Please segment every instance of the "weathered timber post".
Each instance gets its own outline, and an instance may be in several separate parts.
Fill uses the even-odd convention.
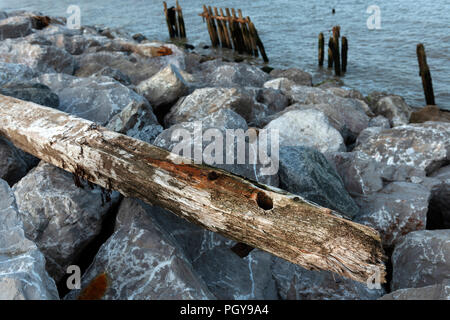
[[[328,69],[334,68],[333,67],[333,44],[334,46],[332,37],[329,38],[328,47],[328,61],[327,59],[328,65]]]
[[[165,18],[166,18],[166,21],[168,28],[170,38],[172,39],[176,37],[175,32],[171,19],[169,11],[170,9],[167,8],[167,3],[165,2],[163,2]]]
[[[17,147],[43,160],[105,188],[116,190],[128,197],[135,197],[168,210],[177,215],[236,241],[261,249],[311,270],[326,270],[365,283],[376,271],[380,276],[381,283],[385,283],[385,259],[379,233],[373,229],[346,219],[331,210],[312,203],[299,196],[251,181],[216,168],[198,164],[150,144],[106,129],[91,122],[54,109],[0,95],[0,135],[11,141]]]
[[[251,44],[254,56],[257,57],[259,56],[257,44],[257,41],[251,31],[250,27],[250,23],[251,21],[249,16],[246,17],[247,26],[249,34],[249,37]]]
[[[238,9],[238,16],[240,21],[239,21],[243,37],[244,46],[247,53],[251,55],[253,55],[253,51],[250,39],[249,33],[245,19],[243,17],[241,9]]]
[[[323,66],[324,58],[324,37],[323,33],[321,33],[319,34],[318,47],[318,60],[319,66]]]
[[[425,50],[424,45],[420,43],[417,46],[417,55],[419,67],[419,75],[421,76],[423,88],[427,105],[435,105],[435,100],[432,82],[431,74],[427,63]]]
[[[232,18],[234,26],[234,30],[236,34],[236,37],[238,45],[237,51],[241,54],[245,52],[246,50],[242,32],[240,24],[237,20],[236,12],[234,8],[232,8]]]
[[[233,19],[230,12],[229,8],[224,9],[226,10],[226,13],[229,26],[231,38],[233,43],[234,50],[238,51],[238,45],[236,35],[235,26],[233,22]]]
[[[219,41],[218,33],[215,21],[213,14],[212,8],[209,5],[208,10],[209,18],[211,25],[212,32],[214,41],[213,42],[213,47],[218,47],[220,42]]]
[[[227,48],[231,49],[233,48],[231,38],[230,40],[230,36],[228,28],[227,19],[226,19],[222,8],[220,8],[220,17],[224,19],[222,21],[223,25],[223,29],[225,37],[226,45]]]
[[[348,45],[347,39],[346,37],[342,37],[342,45],[341,43],[342,49],[341,51],[342,55],[342,72],[346,72],[347,66]]]
[[[181,5],[180,7],[178,0],[176,2],[176,8],[178,16],[179,34],[180,37],[182,38],[186,38],[186,33],[184,21]]]
[[[263,43],[262,42],[252,21],[249,22],[250,31],[251,33],[255,40],[256,38],[256,43],[259,48],[261,54],[265,63],[269,62],[269,60],[266,54]]]
[[[340,28],[339,26],[335,26],[334,28],[333,26],[333,45],[332,50],[334,63],[335,73],[336,76],[341,76],[341,70],[340,55],[339,51],[340,51],[339,41],[340,33]]]
[[[223,23],[219,18],[218,10],[216,6],[212,9],[214,10],[214,14],[216,18],[217,25],[220,42],[222,47],[226,47],[227,46],[225,36],[224,28]]]

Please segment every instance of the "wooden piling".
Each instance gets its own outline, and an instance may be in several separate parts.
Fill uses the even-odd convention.
[[[225,36],[223,28],[223,24],[221,20],[220,19],[216,19],[217,24],[217,28],[220,42],[222,47],[226,47],[226,43]],[[213,7],[215,17],[217,17],[219,16],[218,12],[217,7]]]
[[[230,34],[228,29],[229,21],[227,25],[227,19],[226,21],[225,16],[222,8],[220,8],[220,17],[225,19],[222,20],[222,22],[223,30],[226,44],[226,48],[232,49],[233,48],[232,43],[230,36]]]
[[[234,30],[236,34],[236,37],[238,46],[237,50],[239,54],[241,54],[245,52],[245,48],[244,41],[241,28],[240,25],[240,23],[236,21],[237,19],[236,12],[234,8],[232,8],[232,18],[234,26]]]
[[[341,50],[342,58],[342,72],[346,72],[347,66],[348,48],[348,42],[346,37],[342,37],[342,41],[341,46],[342,46]]]
[[[318,49],[318,60],[319,66],[323,66],[324,58],[324,37],[323,33],[321,33],[319,34]]]
[[[425,50],[424,45],[420,43],[417,46],[417,55],[419,67],[419,75],[421,76],[423,88],[427,105],[435,105],[435,100],[432,82],[431,74],[427,63]]]
[[[333,68],[333,41],[332,37],[329,38],[328,47],[328,67],[329,69]]]
[[[203,18],[205,19],[208,31],[212,45],[213,45],[213,41],[214,43],[211,27],[210,20],[208,11],[205,4],[204,6],[203,4]]]
[[[182,38],[186,38],[186,33],[184,21],[181,5],[180,7],[178,0],[176,1],[177,19],[178,17],[179,32],[179,36]]]
[[[339,39],[340,35],[340,28],[339,26],[335,26],[334,28],[333,26],[333,43],[332,52],[334,64],[335,74],[337,76],[341,76],[341,72],[340,53]]]
[[[251,21],[249,16],[246,17],[247,22],[247,26],[249,31],[249,36],[253,51],[253,55],[256,57],[258,57],[259,56],[257,44],[256,40],[253,36],[249,25]]]
[[[243,41],[245,49],[248,54],[253,55],[253,51],[250,39],[249,32],[247,27],[247,23],[246,23],[244,18],[243,17],[241,9],[238,9],[238,16],[241,21],[240,24],[242,34],[243,38]]]
[[[175,38],[175,32],[169,16],[169,11],[167,7],[167,3],[165,2],[163,2],[164,10],[164,12],[168,29],[169,35],[171,39]]]
[[[253,23],[254,22],[249,22],[250,31],[251,33],[255,40],[256,38],[256,43],[258,47],[265,63],[269,62],[269,60],[266,54],[264,46]]]
[[[218,47],[220,42],[219,40],[217,27],[216,26],[215,20],[213,17],[213,12],[211,7],[209,5],[208,10],[212,31],[214,41],[213,42],[213,47]]]

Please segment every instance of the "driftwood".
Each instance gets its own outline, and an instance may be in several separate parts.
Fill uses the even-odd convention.
[[[91,122],[54,109],[0,95],[0,134],[10,140],[19,148],[39,158],[107,189],[117,190],[125,196],[139,198],[149,203],[163,207],[192,222],[237,241],[264,250],[308,269],[327,270],[364,283],[378,271],[381,283],[385,282],[384,256],[379,235],[375,230],[348,220],[332,211],[309,202],[296,195],[253,182],[212,167],[190,163],[186,164],[177,164],[180,157],[160,148],[118,133],[110,131]]]

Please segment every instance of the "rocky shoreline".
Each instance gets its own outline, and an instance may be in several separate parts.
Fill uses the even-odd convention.
[[[142,35],[129,35],[120,30],[87,26],[75,30],[66,28],[64,19],[26,12],[0,12],[0,93],[61,110],[95,122],[110,129],[169,150],[174,146],[170,138],[176,129],[193,130],[193,122],[202,121],[203,129],[278,129],[280,133],[279,172],[271,176],[261,175],[261,165],[223,164],[219,168],[299,195],[379,231],[388,257],[389,282],[380,289],[369,289],[366,285],[322,271],[309,271],[260,250],[254,250],[243,259],[230,250],[236,242],[187,222],[163,209],[82,183],[84,188],[77,187],[71,174],[28,155],[0,136],[0,299],[366,299],[450,299],[450,115],[434,106],[414,110],[399,96],[376,91],[366,96],[334,79],[313,85],[311,75],[299,69],[273,70],[198,54],[193,47],[145,40]],[[81,290],[68,290],[66,284],[69,265],[78,265],[82,268]]]

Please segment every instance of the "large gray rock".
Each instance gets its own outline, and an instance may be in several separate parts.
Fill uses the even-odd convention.
[[[26,36],[32,32],[32,25],[31,21],[28,17],[20,16],[11,17],[4,19],[0,20],[0,41],[9,38],[17,38]]]
[[[425,177],[425,173],[421,170],[411,166],[403,165],[394,166],[379,162],[370,156],[362,152],[356,151],[354,152],[338,152],[326,154],[327,158],[335,167],[344,182],[345,188],[352,196],[369,195],[377,192],[383,189],[387,181],[403,181],[410,182]]]
[[[45,269],[45,258],[33,242],[27,239],[24,232],[23,225],[18,212],[13,193],[6,182],[0,179],[0,300],[40,300],[59,299],[57,289],[54,281],[50,278]]]
[[[201,64],[202,72],[204,81],[208,86],[227,87],[262,87],[264,83],[270,78],[268,74],[264,72],[258,67],[249,65],[245,63],[233,63],[221,62],[217,60],[213,60]]]
[[[173,65],[169,65],[152,77],[140,83],[136,88],[137,92],[147,98],[154,108],[169,107],[188,92],[188,86],[179,69]]]
[[[361,215],[356,218],[355,221],[369,226],[379,231],[384,246],[390,247],[396,244],[402,236],[414,231],[420,230],[424,230],[426,226],[428,206],[430,198],[430,191],[424,186],[417,184],[405,182],[394,182],[389,184],[377,193],[365,196],[354,198],[361,208]]]
[[[124,134],[152,144],[155,139],[163,130],[162,126],[160,126],[149,104],[129,104],[119,113],[114,116],[109,122],[106,127],[111,130]]]
[[[302,70],[295,68],[288,68],[290,69],[283,70],[279,69],[275,69],[270,72],[270,76],[274,78],[286,78],[292,81],[297,85],[312,86],[312,75]]]
[[[19,64],[11,63],[0,62],[0,87],[9,82],[15,83],[20,82],[27,82],[27,80],[31,80],[33,78],[37,75],[35,71],[29,67],[23,64]]]
[[[105,125],[113,116],[119,113],[128,106],[137,106],[144,105],[151,109],[146,99],[127,87],[112,79],[107,77],[89,78],[80,78],[63,74],[45,74],[36,79],[51,88],[60,98],[59,110]]]
[[[378,300],[450,300],[450,280],[445,280],[440,284],[432,285],[419,288],[413,288],[401,289],[390,293],[383,296]]]
[[[411,115],[412,111],[411,107],[407,104],[402,97],[398,96],[387,96],[378,100],[374,105],[372,109],[376,115],[381,115],[389,119],[392,127],[404,125],[409,123],[409,119]]]
[[[24,83],[10,82],[0,87],[0,93],[7,96],[11,96],[21,100],[33,102],[40,105],[56,108],[59,106],[59,98],[56,94],[51,91],[49,87],[39,83],[28,82]]]
[[[191,94],[181,99],[172,107],[170,111],[165,117],[165,126],[169,127],[177,123],[200,120],[221,109],[231,109],[243,117],[250,124],[253,120],[260,117],[259,113],[266,112],[267,106],[257,102],[255,99],[255,93],[249,90],[234,88],[202,88],[196,90]]]
[[[281,299],[286,300],[376,300],[384,294],[384,289],[369,289],[366,284],[360,283],[326,271],[313,271],[307,270],[299,266],[278,258],[276,258],[272,267],[272,274],[275,279],[278,293]]]
[[[0,61],[11,63],[24,64],[39,72],[55,72],[60,73],[73,74],[75,67],[75,61],[74,57],[64,50],[48,44],[42,44],[31,42],[26,39],[19,38],[21,39],[7,39],[1,42],[0,43]]]
[[[193,265],[194,269],[205,281],[210,291],[219,299],[277,299],[274,280],[272,278],[270,268],[273,256],[260,250],[253,250],[246,258],[240,258],[231,249],[236,242],[191,223],[159,207],[146,205],[146,210],[161,226],[165,230],[173,236]]]
[[[450,230],[424,230],[409,233],[398,242],[392,255],[393,273],[391,287],[393,291],[400,289],[411,288],[418,288],[441,283],[445,280],[450,279]]]
[[[25,176],[29,169],[29,168],[21,153],[14,145],[4,138],[0,136],[0,179],[6,180],[11,186],[13,185],[23,177]]]
[[[431,195],[431,199],[429,204],[429,208],[427,224],[427,229],[442,229],[440,228],[450,229],[450,208],[449,204],[450,194],[450,166],[445,166],[437,171],[431,176],[434,181],[430,184]]]
[[[328,118],[331,125],[340,132],[345,140],[354,141],[358,134],[368,127],[369,117],[359,108],[352,108],[347,105],[336,103],[338,104],[294,104],[285,109],[285,112],[292,110],[305,110],[312,109],[322,111]]]
[[[374,117],[369,120],[369,127],[380,127],[384,129],[388,129],[391,128],[390,121],[386,117],[379,115],[375,117]]]
[[[422,124],[412,124],[384,130],[378,134],[371,136],[362,144],[356,147],[353,151],[362,151],[377,161],[384,164],[397,166],[404,165],[413,166],[429,174],[437,170],[450,160],[450,126],[448,123],[434,122],[429,122]]]
[[[172,236],[161,228],[157,223],[136,200],[126,199],[121,204],[116,221],[115,233],[103,244],[91,265],[83,276],[81,286],[82,290],[89,286],[90,282],[100,275],[105,274],[108,280],[106,289],[100,298],[107,300],[145,300],[200,299],[215,299],[204,282],[194,271],[189,261],[175,242]],[[73,299],[80,295],[80,291],[74,290],[65,298]]]
[[[96,187],[92,189],[83,181],[83,188],[76,187],[72,175],[47,163],[41,162],[36,168],[31,171],[20,181],[13,188],[21,218],[24,224],[26,236],[35,243],[45,256],[47,260],[47,271],[58,282],[66,273],[66,268],[77,259],[82,251],[100,232],[103,219],[111,207],[118,199],[118,193],[111,194],[112,201],[108,201],[100,188]]]
[[[185,70],[185,56],[184,52],[176,46],[171,44],[155,43],[147,43],[140,45],[133,43],[121,41],[116,42],[112,41],[109,46],[94,46],[87,49],[82,55],[77,56],[78,68],[76,72],[76,76],[87,77],[96,73],[105,67],[109,67],[115,69],[128,76],[133,84],[136,85],[143,81],[148,79],[170,64],[174,65],[181,70]],[[152,51],[155,46],[163,46],[171,50],[172,54],[163,56],[153,56],[147,53]]]
[[[247,132],[248,139],[257,137],[255,129],[244,131],[247,126],[237,114],[233,114],[231,110],[225,114],[224,110],[219,110],[201,121],[191,122],[183,122],[170,127],[162,132],[154,141],[154,145],[188,158],[195,159],[195,154],[194,147],[201,146],[202,158],[197,160],[216,167],[217,167],[252,180],[277,187],[278,185],[278,176],[274,166],[274,172],[265,172],[269,166],[274,164],[265,165],[260,162],[258,156],[258,150],[262,141],[259,139],[254,142],[246,139],[244,135]],[[232,129],[230,133],[236,134],[233,138],[233,144],[228,150],[227,145],[227,129]],[[244,163],[238,162],[238,149],[245,153]],[[243,138],[242,142],[236,137],[240,135],[234,129],[241,129]],[[270,147],[270,134],[267,140],[269,144],[268,156],[271,156]],[[186,144],[186,149],[177,150],[181,144]],[[213,138],[208,141],[205,134],[212,134]],[[216,136],[222,143],[213,144],[213,139],[215,142]],[[218,122],[219,118],[228,117],[226,121]],[[233,157],[233,163],[228,163],[229,156]],[[278,161],[275,154],[271,160]],[[180,135],[181,129],[186,135]],[[221,151],[216,151],[216,147],[221,148]],[[216,125],[225,125],[220,128]],[[196,134],[197,131],[203,134]],[[217,152],[222,152],[222,156]]]
[[[294,110],[283,112],[277,117],[264,127],[271,130],[275,129],[279,130],[280,142],[280,146],[307,146],[315,148],[321,152],[334,151],[344,151],[346,150],[343,138],[339,132],[333,127],[329,121],[327,116],[321,111],[313,109],[308,109],[304,110]]]
[[[337,173],[331,166],[326,159],[321,153],[314,149],[306,147],[281,147],[279,159],[280,160],[279,169],[280,187],[288,191],[301,196],[311,201],[323,206],[337,211],[348,217],[352,217],[358,213],[359,209],[353,200],[347,192],[341,179]]]

